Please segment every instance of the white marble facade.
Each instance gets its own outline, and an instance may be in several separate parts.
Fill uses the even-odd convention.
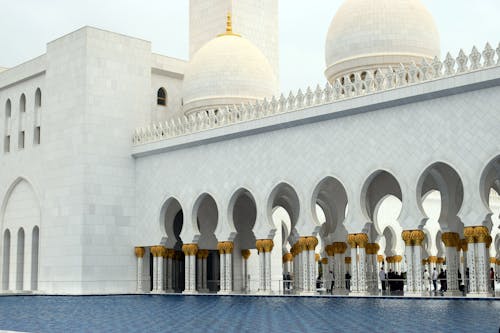
[[[421,272],[421,258],[454,256],[441,242],[442,233],[451,233],[480,242],[470,242],[468,255],[479,261],[474,279],[484,279],[488,257],[499,256],[500,237],[498,227],[498,199],[490,200],[490,190],[500,191],[500,151],[496,137],[500,100],[500,51],[487,48],[417,66],[409,63],[396,70],[352,76],[287,96],[279,95],[262,102],[208,110],[197,116],[184,117],[183,80],[189,62],[151,53],[150,42],[87,26],[48,43],[46,53],[28,62],[0,72],[0,291],[5,292],[34,291],[48,293],[183,292],[216,291],[219,278],[222,292],[281,292],[283,273],[293,272],[295,290],[304,295],[314,293],[318,254],[330,261],[324,265],[342,273],[352,268],[339,262],[355,255],[367,260],[352,266],[357,272],[355,293],[366,294],[373,288],[374,256],[365,243],[380,245],[378,253],[387,257],[412,253],[397,269]],[[265,55],[276,78],[278,63],[278,1],[236,1],[232,8],[235,33],[241,33]],[[225,29],[226,1],[191,1],[191,55]],[[486,227],[493,239],[487,254],[480,236],[468,235],[464,227]],[[403,231],[424,231],[425,240],[405,246]],[[344,253],[328,254],[327,245],[345,243]],[[475,283],[474,295],[486,294],[484,281]],[[416,272],[409,292],[422,292]],[[292,251],[294,260],[282,267],[282,257]],[[158,90],[164,89],[165,96],[159,99]]]

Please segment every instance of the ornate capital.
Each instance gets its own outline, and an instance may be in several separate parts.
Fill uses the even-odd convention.
[[[269,239],[265,239],[267,240],[263,240],[263,248],[264,252],[271,252],[274,246],[274,244],[273,240]]]
[[[489,234],[486,238],[486,248],[490,248],[490,247],[492,243],[492,238]]]
[[[327,265],[328,263],[328,258],[322,258],[321,261],[322,264]]]
[[[465,252],[469,251],[468,250],[468,243],[466,239],[461,239],[460,242],[461,250]]]
[[[312,251],[314,251],[316,247],[318,244],[318,239],[315,237],[312,236],[308,237],[304,237],[304,240],[305,250]]]
[[[186,256],[195,256],[198,251],[198,247],[197,244],[185,244],[182,246],[182,250]]]
[[[352,258],[350,257],[345,257],[345,264],[351,264],[352,262]]]
[[[218,243],[217,248],[220,254],[231,254],[233,250],[234,246],[233,242],[225,241],[224,242],[220,242]]]
[[[467,243],[472,244],[470,243],[475,243],[475,232],[474,227],[465,227],[464,230],[464,236],[467,242]]]
[[[438,260],[437,256],[430,256],[428,259],[429,262],[435,264],[437,263],[437,258]]]
[[[394,260],[394,256],[387,256],[386,259],[387,263],[390,263],[391,264],[395,262]]]
[[[334,246],[332,243],[332,245],[328,245],[325,247],[325,251],[329,257],[334,256],[335,252],[334,251]]]
[[[490,263],[492,264],[496,264],[497,260],[495,257],[490,257]]]
[[[315,261],[317,262],[321,259],[320,254],[317,254],[316,252],[315,257]]]
[[[144,247],[135,247],[135,254],[137,258],[143,258],[145,253],[145,251]]]
[[[406,246],[410,246],[412,245],[411,232],[410,230],[406,230],[402,232],[402,238],[405,243]]]
[[[375,243],[368,243],[366,246],[366,253],[370,255],[374,255],[378,254],[378,252],[380,248],[379,244]]]
[[[444,264],[445,262],[445,258],[441,257],[438,257],[436,263],[439,264]]]
[[[243,250],[241,251],[242,257],[246,260],[248,260],[249,256],[250,258],[251,252],[251,251],[247,249],[248,250]]]
[[[349,234],[347,240],[347,242],[352,249],[355,248],[356,248],[357,244],[356,239],[356,234]]]
[[[260,253],[264,252],[263,244],[263,240],[256,240],[256,247],[258,251],[258,253]]]
[[[378,255],[377,257],[377,261],[380,263],[384,262],[384,256],[382,255]]]
[[[403,260],[402,256],[398,255],[397,255],[392,258],[394,258],[394,262],[397,263],[398,263],[402,262],[402,258]]]
[[[479,226],[474,228],[474,235],[478,243],[487,243],[489,234],[489,229],[483,226]]]
[[[356,234],[356,237],[355,237],[357,245],[361,248],[365,248],[368,243],[368,235],[364,233],[359,233],[361,234]]]
[[[459,235],[458,233],[450,232],[447,232],[443,233],[441,238],[444,243],[446,247],[457,247],[460,241]]]
[[[282,258],[283,262],[284,263],[293,261],[293,255],[290,253],[285,253]]]

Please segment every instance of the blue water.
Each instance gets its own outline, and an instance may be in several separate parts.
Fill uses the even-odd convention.
[[[148,296],[90,296],[82,297],[9,296],[0,298],[0,330],[11,330],[31,332],[190,332],[304,332],[434,332],[498,332],[500,325],[500,301],[387,299],[327,298],[230,297]]]

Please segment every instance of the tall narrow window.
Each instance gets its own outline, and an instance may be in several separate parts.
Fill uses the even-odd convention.
[[[12,109],[10,99],[6,102],[5,110],[5,114],[4,135],[4,152],[7,153],[10,151],[10,133]]]
[[[19,109],[20,107],[20,112],[22,113],[26,112],[26,98],[24,94],[22,94],[20,100]]]
[[[33,143],[34,145],[38,145],[40,144],[41,124],[41,114],[42,100],[42,96],[40,88],[36,89],[35,98],[34,119],[34,124]]]
[[[24,149],[25,147],[25,133],[24,131],[20,131],[19,133],[18,142],[18,148],[20,149]]]
[[[164,88],[160,88],[157,93],[157,104],[162,106],[166,106],[167,104],[167,96],[166,91]]]
[[[18,149],[24,149],[25,145],[25,132],[26,110],[26,98],[25,94],[22,94],[20,98],[19,107],[18,131]]]

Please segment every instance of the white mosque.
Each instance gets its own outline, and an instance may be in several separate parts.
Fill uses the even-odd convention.
[[[248,293],[271,294],[284,292],[283,276],[291,275],[290,293],[316,295],[318,276],[328,287],[334,278],[333,294],[370,295],[379,293],[379,268],[406,273],[405,296],[430,293],[424,270],[447,269],[447,295],[461,295],[459,281],[469,276],[468,296],[491,296],[490,269],[500,269],[500,143],[497,136],[500,122],[500,50],[488,45],[442,56],[440,38],[432,16],[419,0],[346,0],[333,18],[325,43],[325,84],[285,94],[280,92],[279,74],[278,0],[190,0],[190,61],[152,53],[148,41],[86,26],[48,43],[45,54],[10,69],[0,68],[0,292],[5,293],[87,294],[92,293]],[[350,274],[350,289],[346,289],[345,273]]]

